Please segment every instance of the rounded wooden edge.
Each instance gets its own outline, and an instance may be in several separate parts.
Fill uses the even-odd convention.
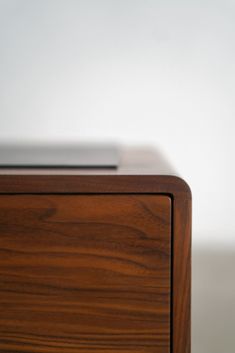
[[[0,175],[0,193],[57,193],[61,194],[65,193],[167,193],[176,198],[178,194],[187,198],[187,199],[191,199],[191,191],[187,183],[180,177],[172,175],[74,175]]]
[[[172,175],[167,177],[172,180],[170,181],[173,183],[174,187],[172,191],[173,196],[174,194],[174,193],[178,191],[183,192],[187,199],[191,200],[192,198],[192,192],[190,187],[188,183],[182,178],[178,176],[174,176]]]

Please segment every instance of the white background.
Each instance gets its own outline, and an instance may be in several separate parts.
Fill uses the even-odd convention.
[[[0,141],[78,141],[91,140],[108,141],[112,140],[127,144],[144,144],[153,145],[161,149],[191,186],[194,200],[194,244],[235,245],[234,166],[235,60],[235,1],[222,0],[218,1],[200,0],[188,1],[176,0],[86,0],[82,1],[34,0],[0,0]]]

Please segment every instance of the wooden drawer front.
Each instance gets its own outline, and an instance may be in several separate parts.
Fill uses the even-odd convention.
[[[170,313],[171,221],[171,201],[169,197],[156,195],[0,195],[0,352],[71,353],[109,353],[113,352],[124,353],[170,353]]]

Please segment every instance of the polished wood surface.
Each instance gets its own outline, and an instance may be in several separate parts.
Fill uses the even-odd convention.
[[[0,195],[0,352],[75,353],[79,352],[170,353],[171,345],[171,278],[171,215],[172,199],[166,195],[125,194],[119,195]]]
[[[118,155],[118,168],[69,168],[57,168],[53,167],[41,168],[13,168],[15,167],[8,168],[0,167],[0,176],[9,175],[15,175],[48,176],[60,176],[64,175],[69,176],[69,175],[73,176],[86,175],[84,176],[93,175],[119,176],[122,175],[176,175],[176,173],[170,164],[162,155],[161,153],[150,148],[140,148],[133,147],[131,148],[120,148]]]
[[[65,196],[70,194],[103,195],[141,195],[145,194],[154,195],[164,195],[170,197],[172,210],[171,217],[172,230],[171,255],[171,306],[170,353],[190,353],[191,330],[191,223],[192,205],[190,188],[184,180],[179,177],[158,151],[146,148],[123,148],[121,154],[120,163],[117,170],[96,169],[92,170],[84,169],[36,169],[32,170],[24,169],[0,169],[0,195],[30,195],[35,196],[43,194],[56,194]]]

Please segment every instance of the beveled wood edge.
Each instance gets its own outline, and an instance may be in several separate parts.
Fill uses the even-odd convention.
[[[69,175],[64,176],[58,175],[0,175],[0,194],[121,194],[136,193],[165,194],[171,197],[172,201],[172,245],[173,250],[172,255],[172,285],[173,291],[171,303],[173,315],[171,319],[171,353],[190,353],[191,349],[191,241],[191,197],[191,191],[187,183],[178,176],[170,175],[82,175],[71,176]]]
[[[174,175],[0,175],[0,194],[19,193],[31,193],[35,194],[40,193],[56,193],[60,194],[73,193],[152,193],[168,193],[174,195],[174,193],[180,193],[191,199],[191,192],[187,183],[179,177]]]

